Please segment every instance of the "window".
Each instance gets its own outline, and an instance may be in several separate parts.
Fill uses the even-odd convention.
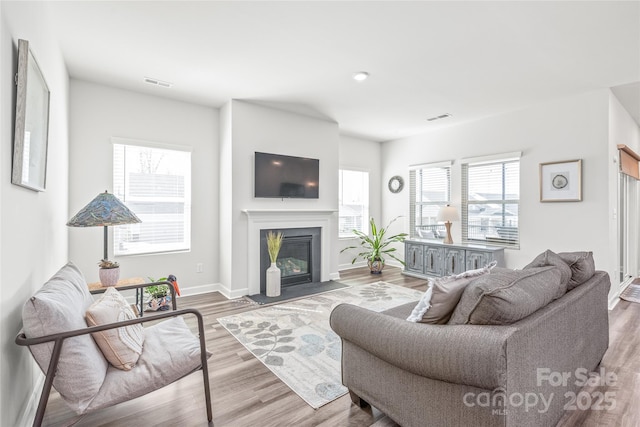
[[[127,255],[190,250],[191,194],[191,153],[186,151],[125,143],[114,143],[114,194],[122,201],[141,219],[142,223],[114,227],[114,255]]]
[[[440,208],[449,203],[450,199],[450,177],[451,161],[417,166],[412,167],[410,171],[410,233],[411,237],[437,238],[439,230],[444,230],[444,226],[435,221]]]
[[[519,216],[519,153],[515,157],[468,161],[462,163],[462,237],[464,242],[479,242],[496,244],[506,246],[519,246],[518,220]]]
[[[339,237],[353,237],[353,229],[358,230],[364,233],[368,233],[369,207],[369,173],[364,171],[344,170],[339,170]]]

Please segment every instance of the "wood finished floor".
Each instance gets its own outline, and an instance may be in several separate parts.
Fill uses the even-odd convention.
[[[214,425],[218,427],[345,426],[397,427],[398,425],[374,408],[362,409],[352,404],[348,394],[316,410],[309,406],[254,357],[215,320],[218,318],[254,309],[258,306],[239,300],[231,301],[216,293],[179,298],[179,308],[192,307],[201,311],[205,320],[207,347],[213,354],[209,361],[209,373],[211,385]],[[81,417],[74,416],[55,391],[50,398],[44,423],[48,426],[207,426],[202,383],[202,375],[199,371],[163,389],[137,399]],[[640,305],[621,301],[610,314],[610,347],[603,360],[603,366],[619,375],[617,386],[591,388],[601,392],[612,391],[616,393],[616,407],[610,411],[577,411],[567,412],[557,427],[582,426],[640,426],[640,411],[636,402],[640,399],[640,336],[637,331],[640,320]],[[341,272],[341,282],[352,285],[370,283],[381,280],[398,285],[424,290],[427,284],[424,280],[403,276],[400,269],[387,267],[381,276],[372,276],[366,268]],[[187,319],[188,323],[195,329],[195,323]]]

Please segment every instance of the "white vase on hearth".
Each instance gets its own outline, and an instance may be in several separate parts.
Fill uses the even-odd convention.
[[[281,271],[277,266],[274,261],[266,271],[266,297],[275,297],[280,296],[281,290]]]

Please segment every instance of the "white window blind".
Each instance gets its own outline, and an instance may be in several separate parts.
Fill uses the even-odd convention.
[[[480,242],[515,247],[519,246],[519,232],[518,228],[519,208],[519,169],[520,163],[519,158],[501,160],[495,160],[484,162],[462,164],[462,239],[466,242]]]
[[[443,236],[444,226],[438,223],[436,219],[439,209],[450,202],[450,173],[451,167],[449,162],[442,164],[424,165],[410,169],[410,237],[437,238]]]
[[[122,201],[141,219],[142,223],[114,227],[114,255],[128,255],[190,250],[191,206],[191,152],[185,151],[128,144],[114,143],[114,194]]]
[[[343,170],[339,170],[339,237],[354,237],[353,230],[358,230],[364,233],[368,233],[369,203],[369,173],[365,171]]]

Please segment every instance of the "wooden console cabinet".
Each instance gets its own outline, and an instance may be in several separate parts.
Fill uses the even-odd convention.
[[[461,273],[468,270],[481,268],[493,261],[497,260],[497,266],[504,267],[504,248],[480,245],[462,244],[445,244],[439,241],[416,239],[414,240],[405,240],[405,266],[403,274],[424,278],[431,276],[447,276]]]

